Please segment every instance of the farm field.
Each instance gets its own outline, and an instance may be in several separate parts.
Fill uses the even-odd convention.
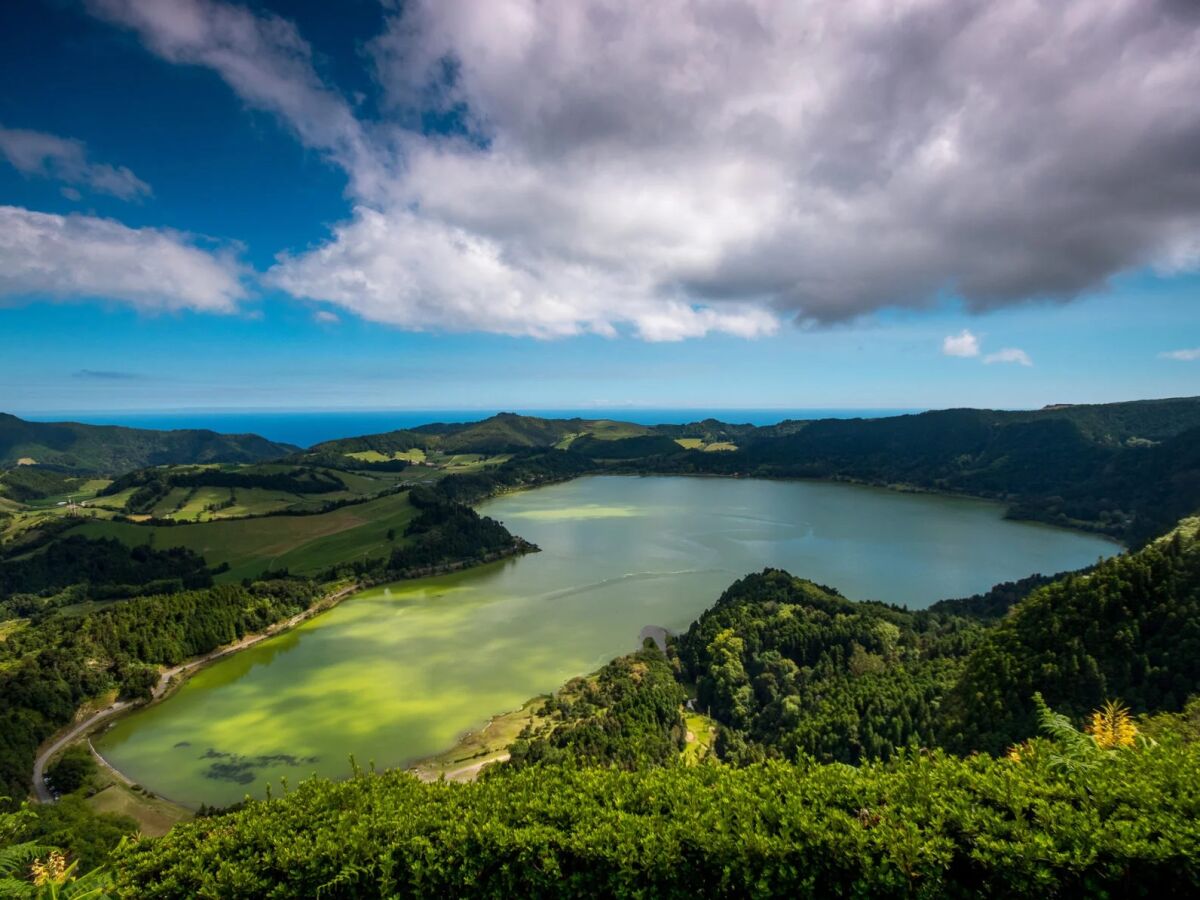
[[[88,522],[74,532],[90,538],[115,538],[131,546],[153,542],[156,548],[185,547],[203,555],[211,567],[229,563],[230,570],[218,576],[218,581],[228,582],[258,575],[267,570],[284,568],[297,573],[314,573],[341,562],[385,556],[395,544],[386,537],[390,529],[395,531],[397,544],[415,512],[404,492],[321,514],[304,516],[278,516],[156,527],[109,521]]]
[[[706,452],[733,451],[738,450],[737,445],[731,442],[719,442],[707,443],[701,438],[676,438],[675,442],[683,448],[690,450],[698,450]]]

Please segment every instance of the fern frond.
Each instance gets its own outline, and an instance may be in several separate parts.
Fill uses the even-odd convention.
[[[50,847],[31,842],[27,842],[0,848],[0,876],[13,876],[27,869],[30,864],[40,857],[45,856],[52,852],[55,848]]]

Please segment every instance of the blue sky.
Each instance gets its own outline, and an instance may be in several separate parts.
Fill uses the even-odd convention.
[[[1178,157],[1171,188],[1130,197],[1122,186],[1170,154],[1156,152],[1159,133],[1197,135],[1185,105],[1165,103],[1161,115],[1090,117],[1046,72],[1031,103],[1058,126],[1009,159],[1006,136],[945,90],[938,72],[908,73],[928,121],[891,125],[865,148],[836,137],[882,128],[855,33],[820,48],[829,77],[804,94],[790,65],[807,32],[758,9],[754,30],[712,26],[729,49],[730,78],[704,69],[707,19],[669,30],[635,3],[610,5],[613,18],[557,21],[566,11],[531,19],[525,2],[407,4],[402,12],[371,2],[243,6],[207,0],[63,2],[0,7],[0,208],[0,409],[19,412],[186,408],[944,407],[1017,407],[1200,394],[1200,211],[1200,153]],[[1119,28],[1145,30],[1177,100],[1200,81],[1197,61],[1129,8]],[[1000,83],[981,65],[973,91],[1011,105],[1013,133],[1030,133],[1018,81]],[[929,37],[953,59],[977,56],[961,23]],[[1114,152],[1093,160],[1078,151],[1078,134],[1105,135]],[[991,25],[1053,38],[1058,23],[1014,19]],[[1082,64],[1104,49],[1066,42],[1066,56]],[[675,71],[712,88],[671,93]],[[777,62],[754,43],[763,32],[785,51]],[[820,134],[792,113],[816,109]],[[728,116],[753,107],[755,126]],[[686,24],[697,3],[674,10]],[[885,71],[911,61],[876,59]],[[743,59],[760,63],[734,78]]]

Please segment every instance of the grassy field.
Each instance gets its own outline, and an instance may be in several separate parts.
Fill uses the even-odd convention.
[[[317,515],[237,519],[162,527],[149,527],[109,521],[88,522],[73,532],[92,538],[113,537],[131,546],[151,542],[159,549],[175,546],[187,547],[202,555],[212,567],[228,562],[231,570],[218,577],[218,581],[236,581],[261,574],[264,570],[285,568],[297,573],[314,573],[335,564],[359,559],[383,557],[395,545],[386,538],[390,528],[399,536],[416,513],[404,492]]]
[[[685,449],[709,452],[732,451],[737,450],[737,445],[730,442],[719,442],[707,443],[701,438],[676,438],[675,442]]]
[[[209,508],[218,506],[227,501],[231,492],[228,488],[212,487],[200,487],[187,490],[187,495],[182,505],[173,512],[174,517],[183,520],[196,520],[220,514],[212,512]]]
[[[682,753],[684,761],[690,764],[697,764],[712,753],[716,735],[716,722],[710,718],[697,712],[686,712],[685,717],[685,722],[688,733],[687,738],[687,743]]]
[[[17,632],[28,623],[28,619],[20,618],[22,619],[13,619],[4,621],[0,621],[0,641],[4,641],[11,635]]]
[[[626,422],[621,422],[610,420],[595,420],[587,430],[596,438],[603,440],[614,440],[651,434],[653,430],[649,427]]]
[[[148,837],[157,837],[163,835],[175,824],[192,818],[192,813],[186,809],[163,799],[138,792],[115,778],[109,777],[109,784],[87,799],[86,803],[99,813],[112,813],[129,816],[138,822],[141,832]]]
[[[397,451],[388,456],[378,451],[373,450],[354,452],[345,454],[349,457],[367,462],[377,462],[395,460],[406,460],[413,463],[421,463],[426,461],[427,457],[425,450],[421,448],[413,448],[403,452]]]

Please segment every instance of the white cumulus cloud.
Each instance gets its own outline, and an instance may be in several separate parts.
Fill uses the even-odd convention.
[[[942,351],[943,355],[958,357],[976,357],[980,355],[980,347],[978,337],[969,330],[965,329],[958,334],[946,336],[943,340]]]
[[[123,302],[145,311],[188,309],[209,312],[231,312],[245,295],[238,265],[230,254],[210,252],[195,245],[187,236],[172,231],[149,228],[133,229],[112,220],[80,215],[60,216],[0,205],[0,303],[6,297],[47,296],[56,298],[97,297]]]

